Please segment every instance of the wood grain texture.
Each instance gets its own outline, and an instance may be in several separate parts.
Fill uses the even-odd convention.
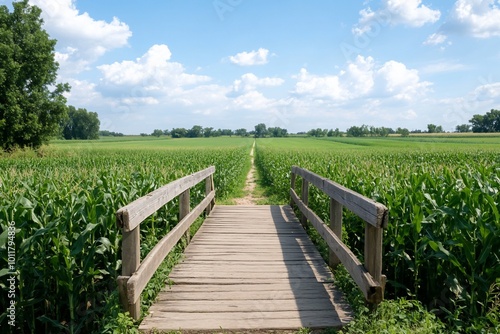
[[[139,329],[146,332],[156,329],[160,331],[176,330],[209,332],[263,330],[296,330],[302,327],[314,328],[341,327],[351,320],[350,308],[335,287],[332,274],[303,229],[289,206],[222,206],[216,205],[186,250],[183,262],[176,266],[168,278],[174,284],[166,287],[141,324]]]
[[[133,304],[139,299],[140,295],[157,269],[168,254],[198,217],[215,196],[215,192],[213,190],[208,196],[191,211],[187,213],[179,223],[164,237],[159,241],[157,245],[153,248],[130,278],[127,284],[127,295],[130,304]]]
[[[124,231],[130,231],[136,228],[141,222],[167,203],[188,189],[194,186],[208,177],[214,174],[215,170],[214,166],[213,166],[188,176],[181,178],[153,191],[147,195],[140,198],[118,210],[116,214],[118,225],[124,229]]]
[[[372,276],[356,256],[335,234],[331,229],[327,227],[323,221],[310,209],[303,203],[295,192],[291,189],[291,195],[294,199],[301,212],[305,214],[307,218],[322,237],[328,245],[331,250],[335,253],[358,286],[364,295],[367,301],[374,303],[379,303],[383,298],[383,288]]]
[[[331,198],[335,199],[339,203],[360,217],[366,222],[376,227],[383,228],[387,227],[388,217],[388,210],[385,206],[330,180],[320,176],[314,173],[296,166],[292,166],[292,174],[296,174],[312,184],[322,191]]]

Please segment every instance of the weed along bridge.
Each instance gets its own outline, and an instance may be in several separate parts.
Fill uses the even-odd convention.
[[[186,249],[182,260],[169,275],[169,282],[140,324],[140,331],[238,331],[341,327],[351,320],[350,308],[336,287],[330,270],[309,238],[304,227],[315,228],[330,247],[330,267],[341,263],[346,267],[368,302],[376,304],[383,299],[385,278],[382,274],[382,230],[387,223],[387,208],[333,182],[301,168],[293,167],[291,177],[291,205],[270,205],[238,206],[216,205],[213,177],[216,168],[212,167],[173,182],[122,208],[117,213],[117,220],[123,231],[122,258],[122,275],[118,279],[121,299],[124,307],[136,319],[140,319],[140,296],[149,280],[164,259],[200,215],[206,213],[205,221]],[[140,256],[140,223],[175,197],[179,197],[179,222],[141,262]],[[364,266],[341,241],[342,211],[345,206],[366,222]],[[308,206],[308,194],[311,184],[330,196],[330,220],[327,226]],[[205,198],[191,210],[190,189],[201,182],[205,182]],[[300,209],[300,219],[295,216],[292,205]],[[294,191],[301,181],[300,196]]]

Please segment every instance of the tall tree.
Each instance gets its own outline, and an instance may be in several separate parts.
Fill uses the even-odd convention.
[[[191,129],[187,131],[187,137],[192,138],[202,137],[203,135],[203,127],[202,127],[198,125],[194,125]]]
[[[0,144],[3,150],[11,150],[15,147],[39,147],[51,137],[59,132],[61,123],[64,119],[66,114],[66,100],[62,93],[69,91],[69,84],[56,84],[58,64],[54,59],[56,40],[50,38],[48,34],[42,27],[41,11],[38,7],[29,5],[28,0],[13,2],[13,13],[4,5],[0,6]]]
[[[159,137],[163,135],[163,131],[160,129],[156,129],[152,132],[151,136],[154,136],[159,138]]]
[[[211,137],[213,134],[213,129],[214,131],[213,127],[205,127],[203,130],[203,136],[209,138],[207,137]]]
[[[469,121],[472,125],[472,131],[476,133],[479,132],[500,132],[500,110],[491,109],[491,111],[486,113],[485,115],[481,115],[477,114],[473,116],[473,118]]]
[[[434,124],[428,124],[427,127],[428,131],[426,132],[431,133],[443,133],[444,131],[442,126],[438,126]]]
[[[99,139],[99,130],[100,122],[97,113],[93,112],[89,112],[83,108],[79,108],[77,109],[72,106],[68,106],[68,118],[63,128],[63,135],[65,139]]]
[[[428,124],[427,127],[428,130],[426,131],[429,133],[436,133],[436,128],[438,127],[434,124]]]
[[[460,124],[462,125],[457,125],[456,128],[456,132],[462,133],[466,133],[470,131],[471,130],[471,126],[467,124]]]
[[[244,137],[249,135],[248,134],[248,133],[246,129],[242,128],[235,130],[235,135]]]
[[[253,135],[257,138],[261,138],[266,136],[268,132],[267,129],[266,125],[263,123],[259,123],[259,124],[255,126],[255,135]]]
[[[171,137],[174,138],[179,138],[186,137],[188,131],[184,128],[173,128],[171,131]]]

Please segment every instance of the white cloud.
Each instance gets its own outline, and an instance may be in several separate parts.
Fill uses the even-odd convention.
[[[311,74],[303,67],[297,77],[297,81],[295,89],[295,92],[300,95],[306,95],[318,98],[329,98],[335,100],[343,100],[347,99],[347,93],[341,85],[339,76],[334,75],[320,76]]]
[[[390,94],[396,99],[411,100],[424,95],[428,90],[431,83],[426,81],[420,81],[419,75],[417,69],[409,69],[403,64],[392,60],[385,63],[377,72],[382,78],[385,83],[386,92]]]
[[[170,62],[171,53],[167,45],[154,45],[141,57],[133,61],[128,61],[116,62],[112,64],[103,65],[96,67],[103,73],[102,84],[105,87],[126,87],[140,91],[145,94],[166,93],[171,94],[185,86],[203,83],[211,80],[209,77],[205,76],[186,73],[182,64],[175,62]]]
[[[132,33],[127,25],[114,16],[110,23],[103,20],[95,20],[87,13],[80,13],[76,6],[76,0],[30,0],[30,4],[38,6],[42,9],[42,17],[44,20],[44,27],[52,37],[58,40],[58,51],[56,57],[60,63],[61,69],[64,73],[78,73],[88,69],[88,66],[108,51],[114,49],[126,46]]]
[[[346,69],[341,71],[338,75],[327,75],[321,76],[310,74],[306,69],[302,68],[298,77],[298,81],[296,85],[296,93],[302,95],[308,95],[319,98],[327,98],[338,101],[344,101],[365,95],[373,89],[374,83],[374,76],[373,69],[375,64],[373,57],[366,57],[358,56],[355,61],[348,64]]]
[[[370,32],[375,24],[405,25],[412,27],[420,27],[428,23],[436,23],[439,19],[441,14],[439,10],[434,10],[423,4],[421,0],[382,0],[382,7],[374,12],[371,8],[367,8],[360,11],[360,17],[358,23],[353,29],[354,34],[359,35]]]
[[[467,69],[465,65],[451,61],[440,61],[424,66],[421,70],[421,72],[431,74],[437,73],[452,72],[461,71]]]
[[[442,44],[447,40],[447,36],[441,33],[434,33],[430,35],[423,44],[426,45],[438,45]]]
[[[343,102],[377,95],[381,95],[400,100],[412,100],[425,94],[432,83],[420,80],[417,69],[409,69],[402,63],[392,60],[387,62],[381,66],[376,64],[374,59],[371,57],[358,56],[355,61],[348,64],[345,70],[341,70],[338,75],[326,75],[322,76],[310,74],[305,68],[301,69],[300,74],[296,77],[297,81],[295,89],[295,94],[309,96],[314,98],[329,99],[336,102]]]
[[[473,95],[478,100],[488,100],[495,99],[500,97],[500,82],[493,82],[495,83],[490,83],[482,85],[478,87],[474,90]]]
[[[257,87],[262,86],[268,87],[279,86],[283,84],[284,80],[280,78],[270,78],[272,77],[258,78],[254,73],[247,73],[242,75],[240,79],[234,81],[233,86],[235,92],[245,92],[255,90]]]
[[[274,100],[266,98],[261,92],[255,91],[251,91],[235,98],[232,102],[236,108],[242,108],[250,110],[263,110],[272,107]]]
[[[240,66],[244,66],[263,65],[268,63],[269,50],[263,48],[259,48],[256,52],[255,50],[248,52],[243,52],[239,53],[234,56],[230,56],[229,59],[232,63]]]
[[[468,35],[478,38],[483,38],[500,37],[500,4],[498,0],[457,0],[452,10],[449,18],[443,27],[444,30]]]

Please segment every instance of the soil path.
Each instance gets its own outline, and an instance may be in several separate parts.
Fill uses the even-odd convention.
[[[257,201],[263,198],[256,196],[255,192],[256,184],[256,170],[254,162],[254,155],[255,141],[250,152],[251,164],[251,168],[247,176],[246,180],[246,184],[244,189],[245,195],[243,198],[238,198],[234,199],[236,205],[257,205]]]

